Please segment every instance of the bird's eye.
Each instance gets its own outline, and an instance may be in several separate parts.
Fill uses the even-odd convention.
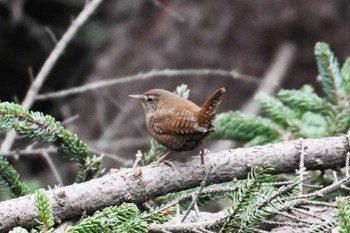
[[[145,98],[146,102],[150,103],[154,101],[152,100],[156,99],[152,96],[145,96]]]

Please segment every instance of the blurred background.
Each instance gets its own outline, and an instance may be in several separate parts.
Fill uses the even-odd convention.
[[[185,75],[169,77],[164,76],[127,82],[68,97],[36,101],[32,109],[52,115],[87,143],[93,153],[106,153],[105,162],[107,168],[118,168],[122,166],[132,166],[137,150],[148,151],[150,137],[146,129],[143,111],[139,102],[128,98],[128,94],[140,94],[151,88],[163,88],[171,91],[184,82],[190,89],[190,99],[200,106],[210,94],[223,85],[227,90],[218,111],[241,110],[257,115],[259,110],[247,111],[256,92],[273,86],[272,95],[274,90],[299,88],[306,83],[313,85],[318,93],[322,93],[317,77],[317,70],[313,52],[316,41],[325,41],[329,44],[341,63],[350,53],[350,1],[346,0],[258,0],[134,0],[104,1],[92,17],[80,30],[44,83],[40,93],[52,92],[103,80],[116,79],[154,70],[167,69],[209,69],[234,71],[238,79],[227,76],[213,75]],[[1,74],[0,97],[1,101],[21,102],[31,83],[31,72],[36,75],[55,45],[85,4],[85,0],[0,0],[0,70]],[[8,157],[24,178],[37,179],[43,184],[57,184],[57,179],[48,165],[48,159],[38,153],[28,156]],[[76,168],[53,152],[50,156],[66,184],[74,180]],[[204,145],[215,152],[234,146],[228,142],[210,143],[205,140]],[[29,146],[20,140],[14,144],[13,149]]]

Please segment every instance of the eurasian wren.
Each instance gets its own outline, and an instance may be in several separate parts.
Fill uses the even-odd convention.
[[[153,89],[148,91],[141,95],[129,95],[129,97],[140,99],[146,116],[146,122],[147,128],[153,137],[161,144],[174,151],[188,151],[193,149],[198,146],[201,142],[210,132],[214,131],[214,127],[212,123],[218,105],[221,101],[225,88],[220,88],[200,107],[192,102],[164,89]]]

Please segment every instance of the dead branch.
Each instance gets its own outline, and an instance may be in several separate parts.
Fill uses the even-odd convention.
[[[21,106],[27,109],[30,109],[40,89],[47,77],[50,72],[51,71],[69,43],[75,36],[77,32],[81,27],[89,18],[95,11],[96,9],[103,0],[94,0],[87,3],[84,8],[65,33],[56,45],[54,49],[46,60],[35,79],[31,85],[24,99],[21,104]],[[1,153],[8,152],[14,142],[16,134],[11,130],[6,136],[0,148]]]
[[[126,202],[142,203],[148,200],[165,194],[199,186],[206,176],[207,168],[212,167],[207,180],[208,184],[218,183],[230,181],[234,178],[240,179],[245,178],[251,167],[263,164],[271,164],[274,169],[274,173],[281,173],[294,172],[299,166],[300,155],[302,148],[305,152],[304,163],[305,167],[310,170],[323,169],[334,169],[345,166],[346,155],[349,150],[349,141],[347,136],[339,136],[320,139],[302,139],[257,147],[233,149],[205,155],[205,165],[201,164],[199,156],[188,157],[181,161],[172,160],[173,167],[162,164],[152,164],[141,169],[143,170],[129,168],[111,172],[102,177],[83,183],[53,189],[47,191],[52,203],[55,218],[60,221],[79,217],[84,211],[91,213],[101,208]],[[16,199],[0,202],[0,233],[19,225],[25,227],[31,227],[37,224],[35,220],[37,217],[33,194]]]

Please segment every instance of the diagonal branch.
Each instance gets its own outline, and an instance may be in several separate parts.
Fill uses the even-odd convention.
[[[218,183],[230,181],[234,178],[244,179],[251,167],[263,164],[271,164],[274,169],[274,173],[281,173],[294,172],[299,166],[300,152],[303,147],[305,151],[304,164],[306,169],[312,170],[345,167],[346,155],[349,150],[349,142],[346,136],[319,139],[303,139],[249,148],[242,148],[223,151],[206,155],[204,166],[198,156],[187,157],[185,162],[173,161],[173,167],[162,164],[154,164],[138,169],[123,169],[111,172],[105,176],[83,183],[57,188],[47,191],[52,203],[55,218],[62,220],[77,218],[85,211],[91,213],[101,208],[126,202],[142,203],[148,200],[165,194],[199,186],[205,177],[208,167],[213,167],[207,180],[208,184]],[[29,227],[35,225],[36,212],[33,194],[16,199],[0,202],[0,233],[18,225]]]
[[[69,43],[75,36],[77,32],[80,28],[94,12],[99,5],[103,0],[93,0],[88,2],[77,18],[73,21],[71,25],[56,45],[54,49],[46,60],[35,79],[31,85],[24,99],[21,104],[23,108],[30,109],[40,89],[47,77],[50,71],[52,70],[60,56],[62,55],[65,49]],[[1,153],[9,151],[15,139],[15,133],[11,130],[6,136],[2,144],[0,149]]]

